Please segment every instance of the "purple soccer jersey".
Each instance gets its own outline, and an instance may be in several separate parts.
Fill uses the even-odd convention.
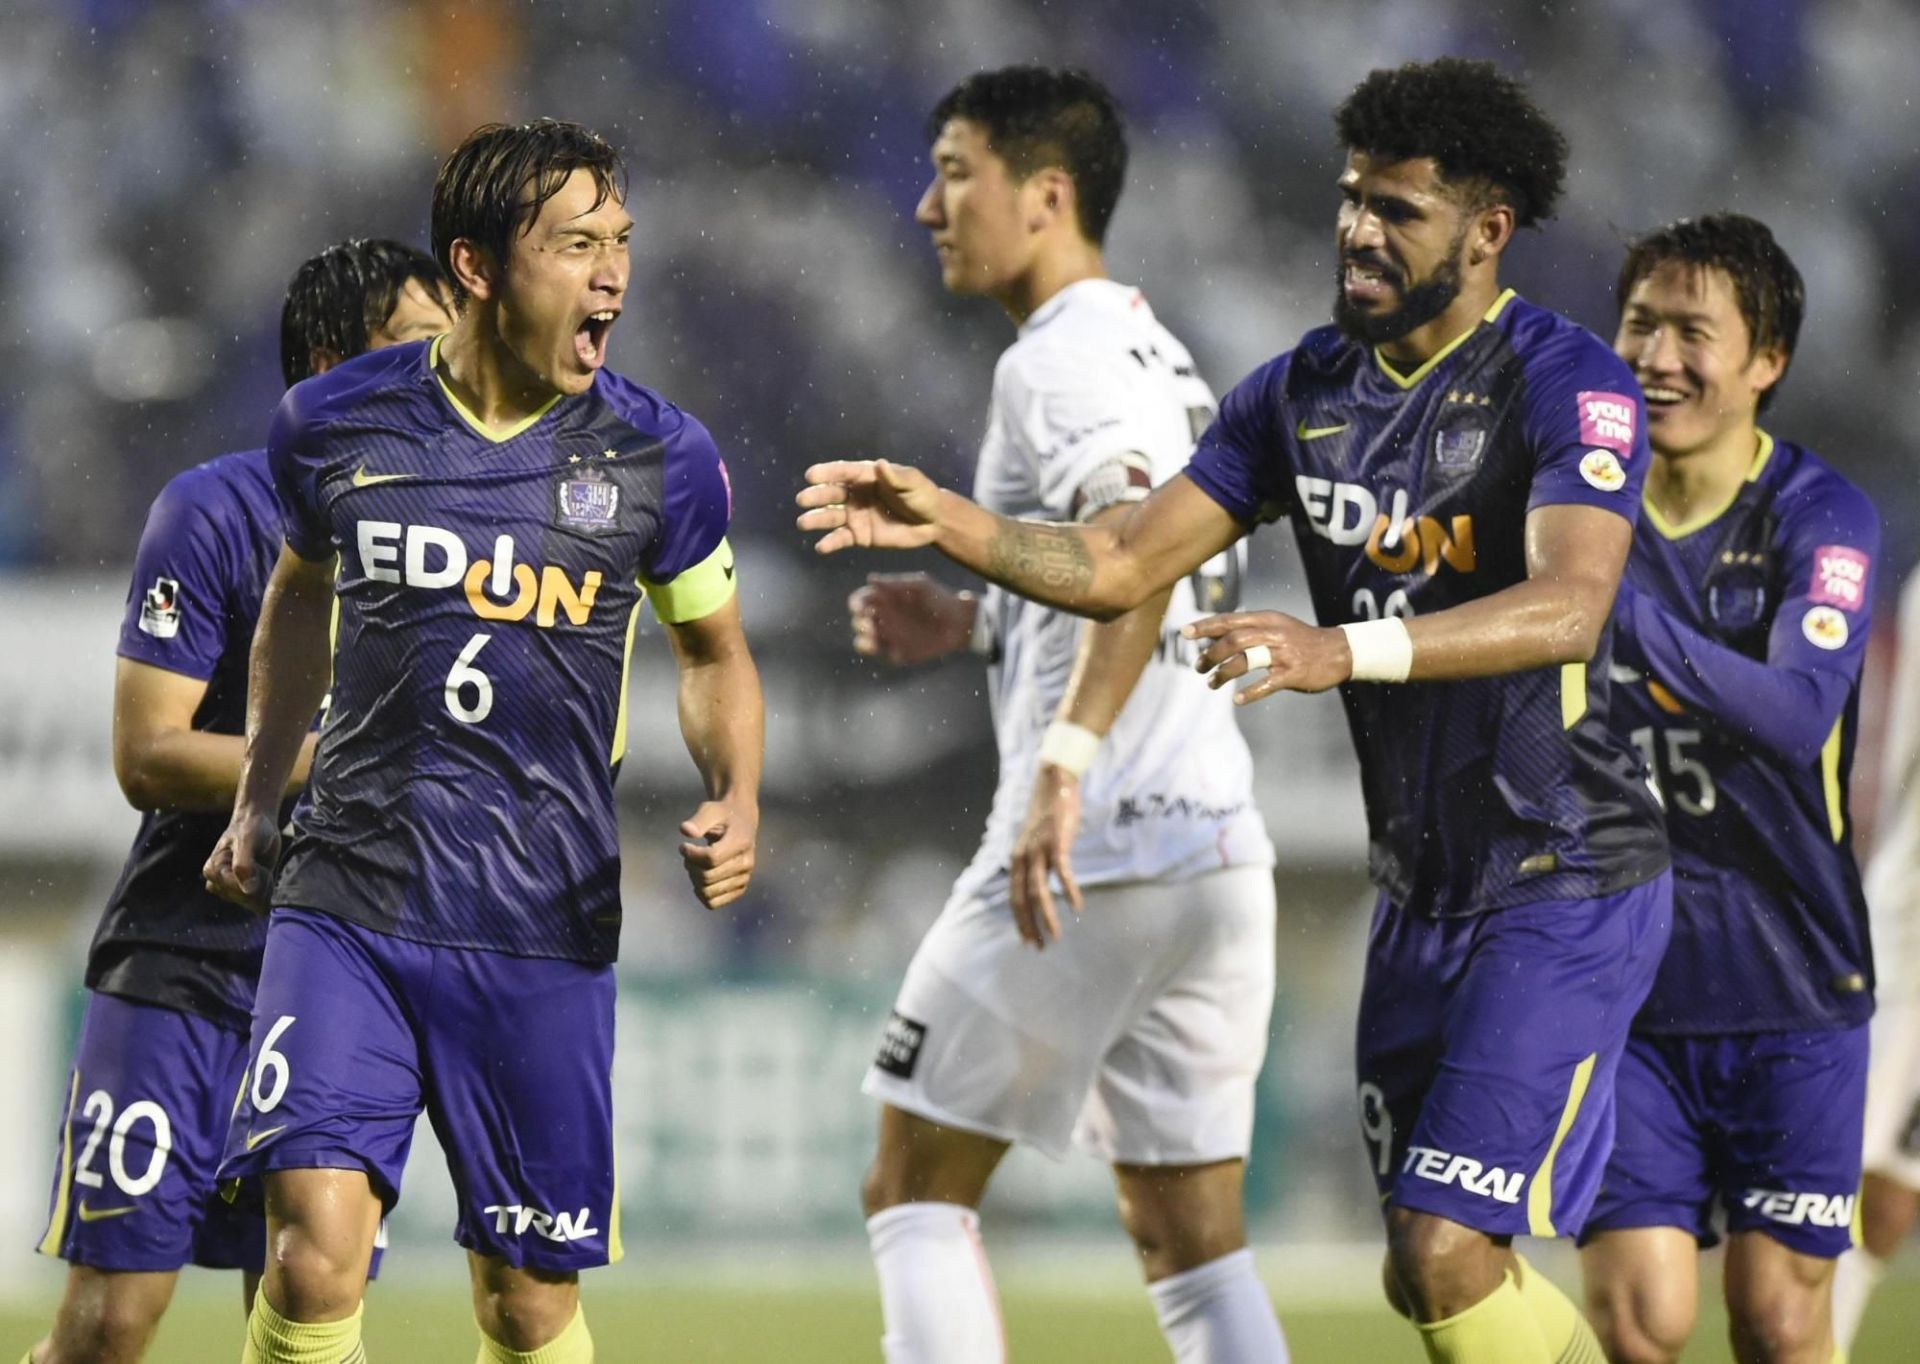
[[[222,456],[176,476],[155,500],[139,545],[118,647],[118,656],[205,682],[207,689],[193,718],[194,729],[233,736],[244,732],[248,659],[261,600],[282,543],[281,522],[263,450]],[[90,948],[85,983],[97,991],[196,1014],[244,1035],[265,934],[263,918],[206,892],[201,868],[226,825],[226,812],[169,809],[146,813]]]
[[[1297,348],[1260,368],[1229,393],[1186,470],[1187,476],[1245,526],[1287,517],[1293,522],[1320,624],[1434,612],[1491,595],[1526,579],[1525,526],[1530,510],[1560,503],[1596,506],[1634,522],[1648,465],[1643,399],[1626,365],[1592,334],[1507,292],[1479,325],[1408,376],[1329,326],[1309,333]],[[1370,872],[1383,893],[1411,912],[1446,917],[1534,902],[1603,896],[1648,881],[1668,865],[1662,820],[1632,747],[1608,728],[1610,636],[1604,634],[1591,662],[1492,677],[1396,686],[1349,683],[1340,689],[1360,764],[1371,839]]]
[[[1618,689],[1614,728],[1641,748],[1664,788],[1675,873],[1675,935],[1636,1032],[1698,1035],[1854,1027],[1872,1015],[1874,970],[1866,904],[1852,848],[1848,792],[1858,728],[1858,690],[1870,626],[1880,534],[1877,512],[1864,494],[1806,449],[1762,435],[1753,465],[1730,505],[1709,519],[1672,527],[1651,510],[1638,531],[1616,615],[1617,658],[1626,682]]]
[[[292,550],[310,560],[339,554],[337,643],[331,707],[273,903],[314,908],[414,942],[589,962],[609,962],[617,955],[619,858],[611,783],[623,743],[627,656],[644,585],[668,583],[721,548],[731,509],[726,473],[712,440],[699,422],[650,391],[603,371],[584,395],[560,397],[506,438],[485,434],[435,377],[436,340],[369,353],[295,387],[279,407],[268,452]]]
[[[1599,1188],[1615,1132],[1615,1080],[1633,1016],[1650,987],[1671,927],[1671,877],[1665,874],[1612,896],[1516,906],[1488,915],[1434,920],[1381,901],[1373,922],[1359,1014],[1357,1055],[1361,1122],[1380,1195],[1388,1204],[1429,1212],[1494,1235],[1566,1236],[1579,1233]]]
[[[467,1249],[517,1265],[569,1273],[621,1258],[611,1108],[615,981],[612,966],[420,944],[317,912],[279,908],[273,915],[257,1001],[247,1082],[233,1108],[220,1177],[225,1181],[290,1169],[364,1169],[387,1209],[397,1202],[417,1117],[424,1107],[446,1152],[459,1203],[455,1240]]]

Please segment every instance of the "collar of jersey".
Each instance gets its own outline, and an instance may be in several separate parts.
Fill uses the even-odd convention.
[[[1410,373],[1404,376],[1397,372],[1379,347],[1373,348],[1379,370],[1403,390],[1412,390],[1445,359],[1477,332],[1480,324],[1476,324],[1439,349]],[[1499,294],[1483,315],[1482,323],[1491,323],[1496,321],[1506,306],[1516,295],[1515,290],[1507,288]]]
[[[1140,292],[1137,288],[1103,277],[1095,277],[1075,281],[1059,290],[1029,316],[1019,329],[1020,335],[1025,335],[1053,320],[1075,296],[1095,297],[1105,295],[1129,301]]]
[[[1756,482],[1767,465],[1774,450],[1774,440],[1766,431],[1757,430],[1758,442],[1756,454],[1742,483],[1736,485],[1719,504],[1699,515],[1677,524],[1668,521],[1655,506],[1643,489],[1643,509],[1654,528],[1667,540],[1681,539],[1715,522],[1733,506],[1744,486]]]
[[[504,444],[528,430],[559,402],[564,395],[557,393],[539,408],[505,431],[497,433],[488,427],[464,405],[439,375],[437,365],[440,346],[447,333],[441,333],[433,337],[428,354],[429,369],[437,386],[447,401],[473,431],[495,444]]]

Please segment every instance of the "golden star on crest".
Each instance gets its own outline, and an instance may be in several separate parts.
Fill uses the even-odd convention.
[[[602,458],[612,459],[617,457],[617,453],[615,449],[611,448],[607,448],[602,451]]]
[[[575,464],[581,462],[582,457],[579,453],[575,453],[569,456],[569,462]]]

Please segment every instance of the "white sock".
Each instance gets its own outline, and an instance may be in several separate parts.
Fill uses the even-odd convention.
[[[1285,1364],[1289,1357],[1285,1339],[1267,1292],[1255,1273],[1252,1251],[1244,1248],[1197,1267],[1148,1285],[1162,1331],[1177,1364]]]
[[[1863,1247],[1857,1247],[1841,1256],[1837,1266],[1832,1291],[1832,1322],[1836,1345],[1843,1352],[1850,1352],[1870,1297],[1886,1273],[1886,1263]]]
[[[880,1283],[885,1333],[881,1342],[886,1364],[1004,1364],[1006,1351],[998,1300],[980,1236],[977,1211],[954,1203],[914,1202],[891,1207],[867,1220],[870,1245]]]

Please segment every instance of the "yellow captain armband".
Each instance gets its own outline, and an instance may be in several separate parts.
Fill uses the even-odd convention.
[[[736,589],[734,553],[724,536],[713,552],[702,562],[683,571],[665,584],[655,584],[642,579],[642,585],[660,622],[670,624],[690,622],[712,614],[734,596]]]

